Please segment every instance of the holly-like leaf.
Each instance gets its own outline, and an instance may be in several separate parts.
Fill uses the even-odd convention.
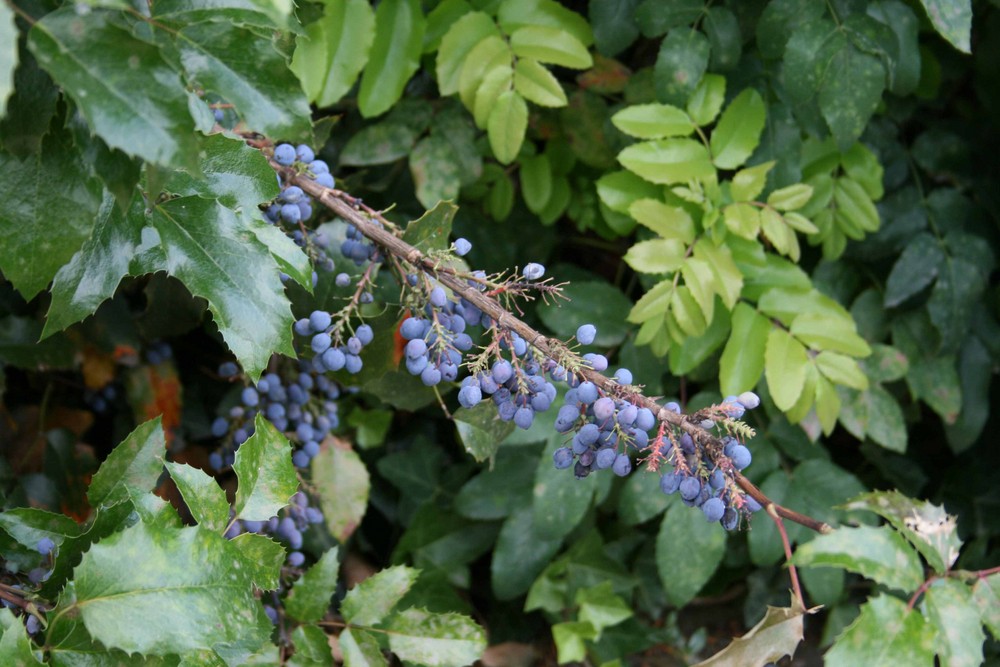
[[[920,0],[935,30],[958,50],[967,53],[971,52],[970,39],[972,16],[971,0]]]
[[[154,488],[163,469],[163,459],[166,454],[166,445],[161,423],[161,419],[158,417],[140,425],[124,440],[116,447],[93,476],[88,492],[88,502],[93,507],[109,507],[129,498],[127,487],[134,487],[144,490],[150,490]]]
[[[248,570],[250,578],[255,586],[263,590],[277,590],[280,585],[281,568],[286,558],[286,551],[284,546],[265,535],[253,533],[242,533],[229,541],[240,551],[243,566]]]
[[[713,163],[718,167],[724,169],[734,169],[742,165],[758,145],[765,121],[766,111],[763,100],[758,92],[752,88],[747,88],[738,95],[725,110],[712,134],[710,144]]]
[[[460,439],[464,447],[477,461],[481,462],[494,457],[500,444],[516,428],[512,422],[506,422],[496,419],[496,409],[485,401],[471,410],[463,408],[456,411],[454,417],[455,425]]]
[[[29,32],[29,46],[39,63],[72,98],[92,128],[108,145],[151,162],[197,170],[199,147],[188,105],[188,98],[179,75],[167,65],[156,46],[135,37],[117,24],[114,13],[98,11],[79,13],[71,6],[46,14]]]
[[[919,556],[896,531],[887,526],[876,527],[861,526],[857,527],[841,527],[828,534],[820,535],[805,544],[799,546],[793,555],[792,563],[796,565],[837,567],[860,574],[888,587],[907,592],[917,590],[924,578]]]
[[[404,86],[419,66],[419,60],[422,50],[426,21],[421,9],[419,0],[385,0],[378,5],[375,14],[375,33],[368,63],[363,72],[358,97],[358,104],[361,114],[368,119],[386,111],[401,97]]]
[[[176,485],[193,517],[198,524],[212,531],[223,532],[228,524],[229,516],[229,505],[224,492],[215,479],[198,469],[186,464],[168,462],[164,465]]]
[[[558,550],[562,542],[561,537],[551,537],[534,526],[533,512],[532,507],[526,506],[513,513],[505,520],[497,539],[491,564],[491,580],[494,593],[498,599],[512,599],[525,593]],[[542,465],[552,468],[550,457],[549,462],[542,461]]]
[[[388,664],[375,637],[370,633],[357,628],[349,628],[344,630],[339,637],[341,649],[344,657],[344,663],[346,667],[382,667]]]
[[[258,413],[255,419],[254,434],[237,449],[233,468],[239,481],[233,506],[236,516],[241,519],[255,521],[264,521],[277,514],[278,510],[288,504],[290,498],[298,490],[298,478],[291,460],[291,448],[289,442],[271,423]]]
[[[315,625],[299,625],[292,633],[291,639],[295,649],[295,654],[285,663],[290,667],[335,667],[328,636],[321,628]]]
[[[972,598],[978,607],[982,621],[987,627],[995,638],[1000,638],[1000,573],[995,573],[987,577],[980,577],[972,587]]]
[[[249,653],[267,641],[270,626],[256,597],[247,570],[232,567],[240,557],[238,550],[219,534],[197,527],[150,526],[141,522],[95,544],[84,555],[60,601],[58,615],[68,619],[75,615],[81,618],[90,636],[108,647],[150,655],[162,655],[240,646]]]
[[[20,618],[15,617],[11,611],[5,607],[0,610],[0,660],[5,664],[16,665],[26,667],[43,664],[35,655],[33,649],[34,647]]]
[[[794,603],[792,607],[786,608],[767,606],[767,611],[763,619],[743,636],[736,638],[723,650],[704,661],[698,663],[693,667],[740,667],[746,665],[761,665],[771,662],[776,662],[787,655],[792,656],[804,637],[804,615],[809,612]]]
[[[861,606],[861,612],[857,619],[840,635],[825,656],[825,664],[831,667],[855,667],[859,665],[889,664],[894,665],[934,665],[936,631],[934,626],[926,621],[919,611],[908,608],[905,602],[889,595],[882,594],[871,599]]]
[[[333,537],[343,543],[356,529],[367,509],[370,490],[370,477],[366,467],[353,449],[341,447],[335,443],[330,446],[324,446],[311,463],[312,479],[319,493],[319,501],[327,527]]]
[[[217,199],[224,205],[231,208],[241,207],[249,211],[255,210],[258,204],[269,201],[278,195],[280,191],[273,170],[262,152],[247,145],[244,141],[220,133],[207,137],[204,141],[201,157],[201,173],[197,178],[184,171],[175,171],[164,186],[165,190],[180,195],[196,195],[209,199]]]
[[[621,597],[614,593],[611,581],[605,581],[595,586],[578,590],[574,599],[579,608],[578,617],[581,621],[590,623],[599,635],[606,628],[616,625],[633,616],[633,610]]]
[[[375,14],[368,0],[340,0],[324,4],[324,16],[305,27],[305,34],[296,37],[296,47],[290,68],[298,77],[309,100],[321,107],[331,106],[342,98],[351,89],[368,60],[375,33]]]
[[[523,97],[515,91],[509,90],[499,95],[487,121],[487,129],[490,145],[496,159],[503,164],[508,164],[516,158],[524,139],[527,126],[528,113],[526,104]]]
[[[400,659],[429,667],[461,667],[477,661],[486,647],[486,638],[483,629],[467,616],[453,613],[443,614],[433,613],[413,607],[394,616],[387,625],[389,633],[389,647]]]
[[[942,665],[953,667],[975,667],[983,663],[983,643],[985,639],[979,610],[972,599],[970,586],[956,580],[943,578],[934,582],[925,593],[924,605],[927,620],[938,628],[937,640],[938,652]]]
[[[302,575],[293,585],[285,601],[285,607],[288,614],[299,621],[306,623],[316,622],[322,619],[331,603],[331,599],[336,591],[339,568],[339,549],[335,546],[324,553],[319,560]]]
[[[677,606],[684,606],[698,593],[711,577],[721,562],[725,551],[726,535],[716,522],[709,523],[700,511],[675,504],[666,510],[656,541],[656,564],[668,601]]]
[[[353,625],[375,625],[386,619],[396,605],[415,584],[420,571],[413,568],[402,566],[394,566],[381,571],[362,581],[349,591],[341,604],[340,610],[346,621]]]
[[[426,252],[434,250],[443,250],[448,247],[453,221],[458,208],[453,202],[441,202],[418,219],[410,222],[404,231],[403,240],[412,245]]]

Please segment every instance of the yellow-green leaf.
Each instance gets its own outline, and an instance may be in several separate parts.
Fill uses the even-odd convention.
[[[499,30],[491,17],[483,12],[470,12],[456,21],[444,36],[438,49],[436,71],[439,91],[442,96],[450,95],[459,91],[459,83],[463,68],[477,46],[490,36],[496,36],[499,40]]]
[[[653,239],[634,244],[625,255],[625,261],[634,269],[641,272],[654,274],[672,272],[677,270],[683,262],[686,248],[685,244],[675,239]]]
[[[569,33],[560,29],[540,26],[528,26],[517,29],[510,37],[510,47],[518,57],[528,57],[543,63],[553,64],[575,69],[587,69],[593,65],[593,59],[583,44]]]
[[[670,301],[671,313],[675,318],[680,329],[689,336],[699,336],[704,332],[708,324],[698,303],[687,286],[681,285],[674,290]]]
[[[619,162],[628,169],[651,182],[663,184],[686,183],[691,180],[710,179],[715,177],[716,171],[704,146],[699,142],[689,139],[669,138],[638,143],[624,149],[618,156]]]
[[[550,107],[561,107],[567,105],[567,98],[560,84],[553,74],[536,60],[525,57],[519,58],[514,70],[514,88],[526,99],[541,106]]]
[[[690,135],[694,130],[694,125],[691,119],[685,111],[674,106],[663,104],[645,104],[627,107],[613,115],[611,119],[613,124],[622,132],[641,139],[657,139],[667,137]]]
[[[759,209],[745,202],[738,202],[723,208],[723,218],[726,226],[733,234],[748,239],[755,239],[760,229],[761,221]]]
[[[778,327],[774,327],[768,336],[765,353],[765,374],[770,392],[776,406],[783,411],[791,409],[799,399],[805,384],[806,369],[809,364],[806,349],[786,331]]]
[[[774,160],[740,170],[734,176],[730,185],[730,193],[734,202],[753,201],[763,190],[767,181],[767,175],[776,163]]]
[[[733,308],[742,290],[744,282],[743,275],[733,259],[732,254],[728,246],[717,246],[708,239],[702,238],[695,244],[693,257],[707,261],[714,275],[714,288],[727,308]]]
[[[841,354],[834,352],[825,351],[816,356],[815,361],[818,368],[823,375],[835,383],[864,391],[868,386],[868,379],[860,368],[856,360]]]
[[[305,34],[297,37],[291,68],[298,76],[309,99],[320,107],[330,106],[341,99],[351,88],[367,62],[374,38],[375,14],[368,0],[339,0],[326,2],[323,17],[306,26]]]
[[[787,211],[796,210],[803,207],[812,197],[813,191],[812,187],[803,183],[796,183],[774,191],[768,196],[767,204],[781,211]]]
[[[726,109],[712,133],[710,143],[714,165],[724,169],[733,169],[741,165],[751,154],[758,144],[764,125],[766,113],[764,101],[756,90],[749,88],[739,94]]]
[[[641,297],[633,307],[628,317],[629,322],[640,323],[650,321],[662,321],[662,315],[667,309],[674,286],[673,279],[666,279],[656,284]],[[643,343],[642,338],[646,329],[643,327],[639,334],[639,344]],[[655,327],[650,327],[655,331]]]
[[[474,120],[478,128],[485,129],[492,111],[495,107],[496,100],[502,93],[511,89],[513,78],[513,71],[509,65],[505,63],[492,69],[483,79],[476,93],[473,111]]]
[[[659,199],[643,198],[635,201],[628,207],[628,213],[639,222],[664,238],[677,240],[686,244],[694,241],[695,233],[694,223],[689,213],[684,209],[678,206],[671,206]]]
[[[741,302],[733,309],[731,334],[719,362],[720,380],[720,387],[723,394],[734,395],[755,388],[765,367],[765,347],[772,324],[751,306]]]
[[[487,129],[490,145],[497,160],[503,164],[508,164],[515,159],[523,142],[527,126],[527,106],[523,98],[515,91],[509,90],[498,96],[494,107],[490,114],[487,125]]]
[[[854,225],[867,232],[875,232],[879,226],[879,218],[877,209],[865,190],[857,181],[847,177],[843,177],[837,180],[834,186],[834,200],[839,212]]]
[[[723,76],[716,74],[705,74],[690,97],[687,104],[687,113],[698,126],[705,126],[714,121],[720,111],[725,98],[726,81]]]
[[[505,41],[498,36],[491,35],[479,42],[469,53],[462,67],[459,79],[458,92],[463,103],[467,109],[473,110],[477,92],[486,74],[498,67],[505,65],[510,66],[512,57],[509,47]]]

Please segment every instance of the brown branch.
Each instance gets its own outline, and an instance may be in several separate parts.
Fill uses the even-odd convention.
[[[786,559],[788,563],[790,577],[794,598],[800,608],[805,609],[805,604],[795,566],[791,563],[792,557],[791,545],[782,519],[777,512],[775,504],[769,503],[766,507],[766,511],[775,523],[781,538]]]
[[[366,237],[387,251],[429,274],[493,319],[498,327],[515,332],[529,344],[547,356],[557,358],[565,354],[567,348],[557,339],[551,339],[528,325],[508,311],[495,299],[468,285],[465,279],[441,268],[436,261],[372,221],[377,219],[389,228],[395,226],[382,218],[380,213],[361,203],[343,191],[325,188],[306,176],[272,162],[272,166],[327,208],[354,226]],[[661,406],[653,400],[639,393],[629,392],[626,397],[638,407],[644,407],[652,411],[659,421],[668,423],[685,431],[696,441],[720,452],[723,446],[720,440],[687,418]],[[778,515],[823,534],[832,530],[828,524],[786,508],[772,501],[740,473],[733,471],[740,486],[764,507],[773,505]],[[578,370],[578,375],[592,382],[609,394],[623,397],[622,386],[600,373],[585,367]]]

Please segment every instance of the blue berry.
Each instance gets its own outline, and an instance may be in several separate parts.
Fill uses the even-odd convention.
[[[569,449],[565,447],[561,447],[553,453],[553,460],[554,464],[557,469],[565,469],[571,466],[573,462],[573,452]]]
[[[681,497],[685,500],[691,501],[698,497],[701,491],[701,485],[700,481],[693,477],[686,477],[680,482],[679,489]]]
[[[331,174],[327,173],[321,173],[316,176],[315,181],[318,184],[324,187],[332,189],[335,187],[335,179]]]
[[[44,556],[48,555],[55,547],[55,543],[48,537],[43,537],[37,542],[35,550],[40,554]]]
[[[309,324],[313,332],[319,333],[325,331],[330,327],[332,320],[330,313],[324,311],[316,310],[311,313],[309,317]]]
[[[545,274],[545,267],[539,263],[532,262],[523,267],[522,274],[526,280],[538,280]]]
[[[480,387],[476,385],[467,385],[460,390],[458,394],[459,403],[466,408],[471,408],[478,404],[482,399],[482,395]]]
[[[280,165],[285,166],[289,166],[293,164],[296,157],[296,153],[295,149],[291,144],[283,143],[275,147],[274,152],[274,160]]]
[[[296,156],[299,161],[306,163],[312,162],[315,158],[314,151],[307,145],[301,144],[296,147]]]
[[[457,238],[454,243],[453,246],[455,250],[455,254],[459,256],[463,256],[470,252],[472,245],[467,239],[463,238]]]
[[[323,332],[324,333],[317,333],[312,339],[310,344],[312,349],[315,354],[319,355],[326,351],[331,346],[332,340],[331,336],[327,333]]]
[[[361,341],[362,345],[368,345],[374,340],[374,335],[371,325],[364,324],[359,326],[355,332],[356,337]]]
[[[737,444],[732,448],[730,457],[732,460],[734,466],[739,470],[743,470],[750,465],[752,458],[750,450],[745,446]]]
[[[584,345],[589,345],[593,343],[595,339],[597,331],[595,326],[591,324],[584,324],[577,329],[576,335],[577,341]]]
[[[630,458],[625,454],[618,454],[612,466],[612,470],[616,475],[624,477],[628,475],[631,471],[632,466]]]
[[[737,400],[747,409],[753,410],[760,405],[760,399],[758,395],[751,391],[747,391],[740,394]]]
[[[244,405],[248,407],[256,407],[259,403],[259,396],[256,390],[252,387],[245,387],[241,393],[241,400]]]
[[[595,464],[597,468],[602,469],[610,468],[615,462],[617,457],[617,453],[615,449],[608,446],[607,448],[603,448],[598,451],[595,458]]]
[[[725,504],[719,497],[711,497],[701,505],[701,509],[708,521],[713,522],[721,520],[725,514],[726,508]]]

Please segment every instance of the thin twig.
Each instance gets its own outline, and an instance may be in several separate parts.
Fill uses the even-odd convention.
[[[805,604],[795,566],[791,563],[792,555],[791,545],[781,517],[776,511],[776,507],[774,503],[769,503],[766,507],[766,511],[775,523],[780,534],[789,570],[790,578],[794,597],[801,609],[805,609]]]

